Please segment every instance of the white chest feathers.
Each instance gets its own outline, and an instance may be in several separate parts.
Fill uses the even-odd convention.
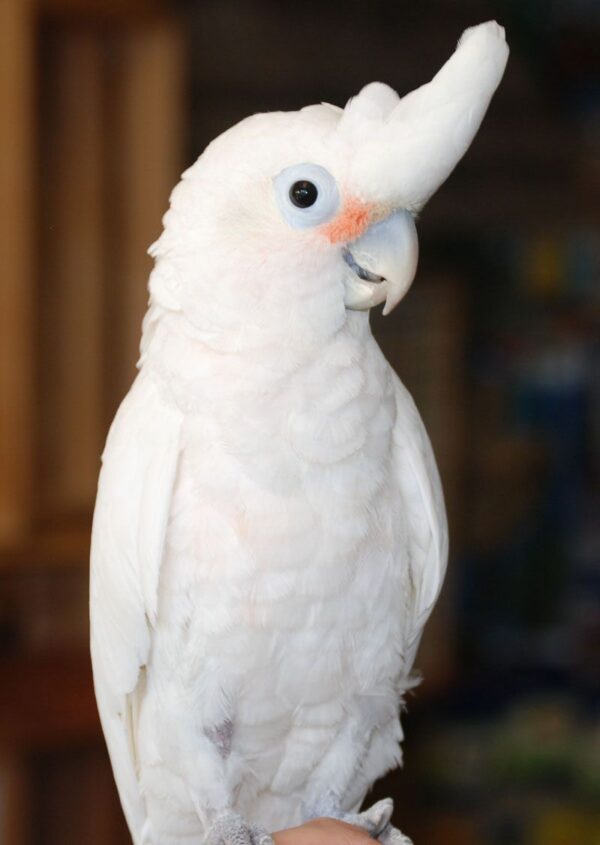
[[[397,721],[398,698],[408,681],[402,653],[404,611],[410,588],[407,564],[400,553],[404,528],[401,503],[390,467],[396,409],[389,369],[374,346],[361,349],[363,362],[347,352],[319,361],[263,400],[255,396],[244,405],[208,401],[204,412],[186,417],[160,580],[158,618],[149,665],[146,708],[157,721],[213,732],[225,755],[254,773],[253,801],[266,787],[298,788],[350,716],[359,712],[365,738],[375,726]],[[300,730],[302,753],[289,747]],[[160,755],[169,754],[170,738]]]

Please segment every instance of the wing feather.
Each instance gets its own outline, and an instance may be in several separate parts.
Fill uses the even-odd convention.
[[[410,615],[407,632],[407,651],[409,666],[414,658],[423,628],[432,610],[440,592],[446,570],[448,551],[448,535],[446,514],[441,483],[429,438],[412,398],[396,376],[397,419],[394,434],[396,453],[396,474],[401,492],[408,530],[407,539],[412,590]]]
[[[98,488],[92,535],[90,600],[91,646],[95,690],[101,720],[122,804],[135,842],[140,842],[146,815],[136,770],[135,729],[139,696],[143,693],[144,671],[150,648],[152,627],[156,619],[159,577],[171,500],[179,456],[182,414],[167,405],[151,378],[142,371],[119,409],[108,436]]]

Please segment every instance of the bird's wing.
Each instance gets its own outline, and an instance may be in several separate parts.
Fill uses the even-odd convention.
[[[412,665],[422,631],[440,592],[446,568],[448,551],[448,530],[442,488],[432,448],[423,423],[411,396],[399,379],[395,376],[397,416],[394,432],[396,482],[399,486],[406,520],[407,537],[406,541],[410,571],[411,592],[407,630],[406,657],[408,668]]]
[[[157,610],[159,577],[173,487],[177,469],[182,421],[182,415],[164,401],[152,379],[142,371],[119,409],[108,436],[98,488],[92,535],[90,596],[91,646],[95,691],[102,724],[122,804],[136,845],[140,842],[146,813],[138,782],[136,750],[136,718]]]

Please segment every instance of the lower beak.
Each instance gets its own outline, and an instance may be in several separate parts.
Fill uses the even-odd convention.
[[[389,314],[408,290],[415,276],[418,260],[418,238],[413,217],[407,210],[399,210],[372,226],[358,239],[348,244],[344,255],[348,268],[345,279],[345,306],[352,310],[366,310],[385,301],[383,315]]]

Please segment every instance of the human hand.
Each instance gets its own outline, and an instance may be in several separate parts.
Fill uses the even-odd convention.
[[[318,818],[309,821],[300,826],[275,832],[271,835],[275,845],[373,845],[373,840],[365,830],[345,822],[330,818]]]

